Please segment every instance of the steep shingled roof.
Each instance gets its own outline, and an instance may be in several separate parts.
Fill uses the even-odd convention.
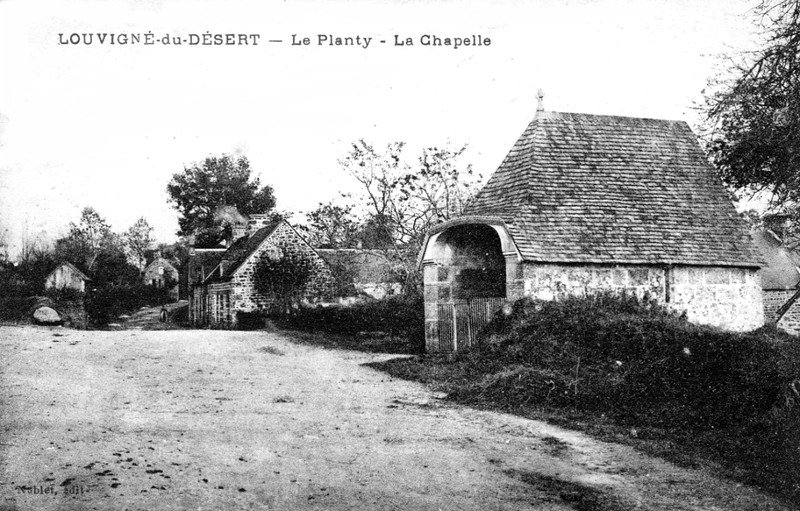
[[[707,162],[695,136],[685,122],[557,112],[539,112],[479,194],[466,208],[465,215],[496,216],[505,222],[523,258],[530,261],[597,263],[649,263],[746,266],[760,266],[761,259],[722,185]]]
[[[275,220],[249,235],[245,235],[237,240],[222,254],[220,264],[221,273],[216,271],[206,279],[209,281],[225,280],[232,276],[236,271],[245,261],[264,241],[267,237],[273,233],[284,220]]]

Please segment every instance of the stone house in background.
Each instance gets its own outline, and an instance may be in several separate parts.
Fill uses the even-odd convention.
[[[161,288],[170,285],[169,294],[173,300],[179,300],[179,273],[175,266],[159,254],[151,263],[146,266],[142,275],[143,284]]]
[[[215,249],[205,252],[194,249],[190,252],[189,272],[190,284],[190,321],[195,325],[225,327],[236,326],[238,313],[265,310],[275,301],[255,291],[254,272],[257,263],[262,256],[278,258],[290,253],[308,260],[314,268],[313,274],[306,288],[304,299],[310,302],[329,300],[332,294],[333,278],[330,268],[322,257],[284,220],[273,220],[269,214],[251,215],[247,225],[236,225],[233,229],[233,236],[230,246],[221,252]],[[210,262],[217,262],[211,267]]]
[[[789,333],[796,335],[800,334],[800,304],[797,299],[800,294],[800,254],[786,246],[782,240],[774,233],[768,230],[753,230],[751,235],[765,263],[761,270],[761,278],[763,293],[765,318],[766,322],[775,324],[779,328]]]
[[[64,261],[57,266],[54,270],[49,273],[45,280],[45,290],[51,290],[53,289],[58,290],[71,289],[82,293],[86,291],[85,286],[86,282],[92,280],[84,274],[84,273],[71,263]]]
[[[464,215],[431,229],[420,257],[425,289],[426,346],[429,352],[451,352],[472,344],[477,331],[503,304],[524,297],[548,300],[607,291],[645,294],[675,310],[686,312],[689,321],[742,332],[763,326],[764,311],[759,273],[762,260],[737,212],[686,122],[544,111],[540,105],[536,115],[486,185],[465,209]]]
[[[332,294],[341,302],[353,302],[366,297],[379,300],[402,293],[403,288],[402,269],[395,265],[390,254],[382,250],[358,249],[316,249],[317,253],[326,261],[334,276],[335,286]]]

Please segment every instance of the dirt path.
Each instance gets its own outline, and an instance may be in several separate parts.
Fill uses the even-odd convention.
[[[123,316],[113,323],[111,329],[137,330],[165,330],[178,329],[181,327],[175,324],[171,319],[166,322],[162,323],[160,319],[161,306],[144,308],[128,316]],[[168,304],[163,307],[167,312],[169,319],[180,309],[188,307],[188,302],[184,300],[177,302]]]
[[[789,509],[751,489],[715,479],[700,471],[683,470],[617,445],[598,442],[576,432],[503,414],[477,411],[443,403],[418,384],[393,379],[359,364],[388,357],[294,345],[277,334],[258,332],[202,331],[137,331],[91,332],[25,327],[1,327],[0,332],[0,396],[0,509],[210,509],[379,509],[484,510],[519,509],[598,511],[644,510]]]

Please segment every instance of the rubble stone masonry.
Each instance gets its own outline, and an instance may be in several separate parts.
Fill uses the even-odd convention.
[[[557,299],[572,295],[578,296],[606,291],[621,293],[625,292],[641,297],[648,296],[676,311],[685,312],[689,321],[718,327],[732,331],[749,331],[764,325],[764,310],[758,270],[749,268],[699,267],[678,266],[669,267],[585,265],[569,265],[528,263],[523,265],[523,296],[547,300]]]
[[[267,253],[273,257],[280,257],[284,254],[293,253],[312,262],[314,270],[306,289],[305,298],[309,301],[329,299],[332,292],[334,280],[330,269],[321,257],[299,237],[287,223],[281,223],[262,245],[252,253],[234,274],[231,279],[231,306],[234,311],[249,312],[265,308],[271,304],[273,300],[258,293],[255,289],[254,275],[256,265],[263,254]]]

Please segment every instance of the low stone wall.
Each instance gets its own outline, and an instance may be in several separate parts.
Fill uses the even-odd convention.
[[[587,265],[581,266],[550,264],[529,264],[523,264],[523,295],[534,299],[549,300],[560,299],[570,296],[581,296],[611,291],[620,294],[624,292],[643,298],[647,296],[661,303],[666,303],[665,269],[656,267]]]
[[[647,296],[677,311],[686,312],[688,319],[694,323],[710,325],[732,331],[749,331],[764,325],[764,310],[758,270],[745,268],[709,267],[618,266],[541,264],[523,263],[523,296],[546,300],[559,299],[570,295],[577,296],[607,291],[619,293],[625,292],[641,297]]]
[[[754,330],[764,325],[764,309],[760,277],[757,269],[712,267],[677,267],[672,270],[671,294],[669,304],[675,310],[686,311],[688,320],[695,323],[709,325],[737,332]]]

